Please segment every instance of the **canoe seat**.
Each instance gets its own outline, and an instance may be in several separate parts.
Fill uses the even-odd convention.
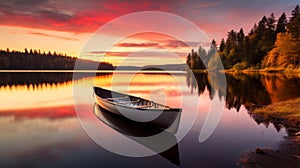
[[[129,96],[125,96],[123,97],[110,98],[104,98],[107,100],[120,100],[129,98]]]
[[[146,105],[134,106],[136,108],[143,108],[152,107],[154,105],[151,101],[151,104]]]
[[[140,99],[136,99],[138,100],[131,100],[125,101],[121,100],[123,101],[118,101],[118,100],[114,102],[121,104],[135,103],[141,102],[140,101]]]

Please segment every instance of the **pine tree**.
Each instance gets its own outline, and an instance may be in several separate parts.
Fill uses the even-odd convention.
[[[219,47],[219,51],[222,52],[223,52],[223,51],[225,48],[225,41],[223,37],[222,39]]]
[[[216,48],[217,46],[217,44],[215,40],[213,39],[211,43],[211,47],[212,46]]]
[[[186,64],[191,68],[191,56],[190,52],[187,56],[186,60]]]
[[[294,38],[300,38],[300,9],[299,5],[297,5],[292,12],[290,19],[290,21],[287,26],[289,34],[290,32],[292,36]]]
[[[271,13],[269,17],[267,19],[267,29],[271,32],[275,32],[275,22],[276,22],[275,18],[274,13]]]
[[[209,59],[207,56],[207,52],[206,51],[203,47],[199,46],[198,52],[198,56],[200,59],[198,60],[198,64],[200,69],[205,69],[205,67],[207,67]]]
[[[283,12],[281,16],[279,17],[276,28],[275,32],[276,34],[280,33],[284,33],[286,32],[287,22],[288,24],[287,18],[284,12]]]

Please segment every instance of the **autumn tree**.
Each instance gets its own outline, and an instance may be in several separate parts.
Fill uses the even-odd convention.
[[[268,17],[264,16],[261,19],[257,24],[255,23],[249,33],[246,36],[242,28],[238,31],[232,30],[227,33],[227,38],[221,40],[218,52],[219,54],[225,69],[237,69],[254,68],[258,69],[266,67],[274,67],[276,66],[284,68],[289,67],[299,67],[299,62],[300,20],[300,8],[298,4],[291,12],[291,16],[288,21],[286,14],[282,13],[277,22],[273,12]],[[207,66],[213,58],[214,52],[211,47],[206,53],[200,46],[197,54],[201,57],[205,66]],[[192,58],[188,62],[192,62],[197,64],[191,66],[195,67],[200,65],[196,59],[193,59],[193,51],[188,58]],[[217,43],[213,40],[212,45]],[[212,61],[211,65],[213,65]]]
[[[300,42],[295,40],[291,33],[285,32],[287,33],[280,33],[277,35],[277,39],[275,45],[276,47],[272,50],[270,52],[267,56],[263,61],[263,66],[266,67],[286,68],[299,68],[300,56],[300,52],[299,45],[300,47]]]

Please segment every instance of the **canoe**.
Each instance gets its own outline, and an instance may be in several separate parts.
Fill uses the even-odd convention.
[[[146,147],[176,165],[180,165],[179,149],[176,136],[169,132],[165,132],[160,136],[154,137],[152,136],[158,134],[162,131],[158,128],[150,125],[138,123],[134,121],[127,119],[119,115],[114,114],[102,108],[98,104],[94,104],[94,113],[103,123],[124,136]],[[164,151],[161,151],[161,146],[170,146],[170,148]],[[146,137],[153,137],[149,139]]]
[[[182,108],[173,108],[148,100],[138,97],[109,90],[99,87],[94,87],[94,94],[96,102],[99,106],[110,112],[132,120],[138,122],[147,123],[161,128],[171,132],[177,132],[178,127]]]

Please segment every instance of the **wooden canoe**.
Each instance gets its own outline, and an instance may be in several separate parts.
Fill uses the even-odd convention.
[[[106,110],[118,115],[125,117],[134,121],[152,124],[164,129],[168,129],[167,131],[173,132],[177,132],[178,127],[181,113],[181,108],[173,108],[148,100],[138,97],[130,95],[108,90],[100,87],[94,87],[94,93],[96,101],[98,105]]]

